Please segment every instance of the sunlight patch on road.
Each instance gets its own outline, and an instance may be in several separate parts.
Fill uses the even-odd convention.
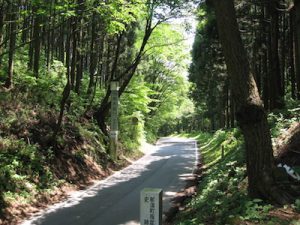
[[[185,181],[186,180],[191,177],[191,173],[185,173],[187,174],[183,174],[179,175],[179,180]]]
[[[184,187],[184,180],[190,176],[192,172],[192,168],[186,164],[185,159],[195,159],[197,156],[197,145],[195,141],[191,139],[171,138],[163,138],[161,141],[159,146],[146,146],[147,150],[145,152],[145,156],[138,160],[130,166],[120,171],[116,172],[111,176],[103,180],[97,182],[86,190],[77,191],[70,194],[66,201],[51,206],[44,211],[34,215],[31,219],[22,223],[21,225],[30,225],[37,224],[36,222],[45,219],[49,213],[57,212],[60,209],[72,207],[79,204],[88,198],[96,197],[100,192],[102,190],[109,190],[111,188],[126,182],[133,182],[134,179],[141,176],[145,172],[151,170],[157,161],[159,166],[163,161],[167,166],[169,159],[174,158],[178,160],[175,167],[170,169],[184,168],[183,173],[178,175],[179,177],[178,182],[169,187],[169,190],[164,193],[163,198],[163,207],[166,211],[171,205],[170,199],[176,196],[176,191],[179,191],[179,187]],[[128,225],[139,225],[138,221],[129,221],[123,224]],[[161,150],[160,154],[157,154],[157,150]],[[185,146],[181,145],[183,141]],[[180,140],[178,144],[175,143]]]
[[[168,191],[164,193],[165,195],[169,197],[170,195],[171,197],[176,195],[176,192],[172,191]]]
[[[140,223],[136,221],[130,221],[123,224],[124,225],[140,225]]]
[[[146,171],[150,169],[146,168],[152,163],[156,161],[168,159],[172,156],[159,156],[148,154],[150,155],[146,155],[128,167],[120,171],[116,172],[111,176],[103,180],[97,182],[89,188],[85,190],[76,191],[71,193],[66,201],[49,206],[45,211],[38,213],[33,217],[29,220],[22,223],[21,225],[32,225],[36,221],[45,217],[45,215],[59,210],[59,209],[71,207],[76,205],[83,201],[84,199],[93,197],[97,195],[101,190],[112,187],[112,186],[117,185],[121,183],[126,182],[141,175],[141,174]],[[131,225],[139,224],[134,221],[131,221],[125,224],[127,225]],[[153,154],[157,149],[156,147],[155,150],[151,149]]]

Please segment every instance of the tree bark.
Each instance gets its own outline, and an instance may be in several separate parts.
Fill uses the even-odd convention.
[[[28,55],[29,59],[28,62],[28,70],[32,70],[33,66],[34,56],[34,49],[33,45],[34,45],[32,41],[29,44],[29,50]],[[33,30],[35,29],[31,29],[29,33],[29,39],[32,40],[33,38],[33,32],[34,34]],[[30,21],[32,26],[34,26],[34,21],[33,16],[31,16]]]
[[[295,60],[296,74],[297,92],[297,99],[299,99],[300,101],[300,0],[294,0],[295,19],[294,25],[295,45]]]
[[[270,81],[269,75],[270,75],[269,71],[268,62],[269,58],[268,54],[268,50],[265,46],[265,48],[263,48],[262,65],[261,75],[263,83],[263,89],[262,93],[264,105],[264,109],[267,110],[271,109],[270,108],[270,84],[269,79]],[[267,33],[267,27],[265,22],[263,22],[267,20],[266,9],[266,8],[264,5],[262,8],[262,14],[260,22],[261,24],[261,31],[262,29],[261,35],[261,39],[262,43],[266,46],[268,42],[266,35],[263,35]]]
[[[54,16],[55,18],[54,12],[55,14],[54,5],[54,1],[52,0],[50,2],[50,13],[48,18],[49,22],[47,28],[46,35],[44,36],[48,37],[46,39],[47,45],[45,49],[46,61],[47,70],[49,71],[51,62],[52,62],[52,47],[51,47],[53,44],[53,33],[54,33],[52,29],[52,25],[54,24]]]
[[[215,7],[219,36],[222,46],[228,71],[231,77],[231,88],[236,106],[237,114],[237,120],[245,138],[247,171],[249,185],[248,190],[251,197],[269,199],[281,203],[286,203],[291,199],[286,195],[279,195],[272,172],[274,166],[273,153],[271,141],[271,137],[267,121],[267,117],[263,107],[252,72],[251,72],[245,49],[242,42],[237,22],[233,0],[212,0]]]
[[[77,53],[77,30],[76,32],[77,26],[77,21],[75,17],[72,21],[72,52],[71,56],[72,56],[71,60],[70,71],[70,85],[72,90],[74,90],[75,80],[76,75],[76,71]]]
[[[235,118],[235,107],[232,94],[231,90],[229,90],[230,92],[230,99],[229,97],[230,105],[230,127],[233,128],[236,126],[235,121],[236,123]]]
[[[31,21],[31,16],[29,15],[23,15],[23,23],[22,28],[23,30],[21,35],[21,39],[22,43],[26,43],[28,40],[28,36],[30,29],[31,22],[30,19]],[[24,5],[24,10],[29,10],[29,6],[27,2],[27,5]]]
[[[293,99],[295,99],[297,98],[296,91],[296,83],[295,79],[296,75],[295,72],[295,66],[294,59],[295,61],[294,44],[294,8],[292,8],[289,16],[290,17],[289,24],[289,31],[290,29],[289,36],[289,57],[290,75],[291,91],[291,95]]]
[[[60,104],[60,110],[55,128],[53,132],[52,139],[54,142],[61,128],[63,120],[65,109],[69,99],[71,91],[70,73],[71,55],[71,45],[72,33],[71,22],[72,24],[71,20],[68,24],[70,26],[67,26],[66,49],[65,48],[66,56],[66,67],[67,69],[66,74],[67,82],[65,86],[62,94],[62,98]]]
[[[283,108],[284,104],[283,105],[283,100],[284,96],[282,96],[281,84],[280,65],[278,47],[279,47],[278,43],[279,37],[279,15],[278,11],[279,5],[278,0],[269,0],[267,7],[268,11],[268,13],[270,16],[270,20],[269,45],[269,59],[270,77],[270,110],[278,109]]]
[[[280,75],[281,73],[281,79],[280,77],[281,85],[281,89],[280,87],[281,92],[280,95],[283,101],[285,95],[287,80],[286,76],[285,71],[287,71],[287,65],[288,51],[285,50],[288,49],[288,43],[287,45],[288,40],[287,29],[288,28],[287,21],[287,15],[285,14],[284,13],[281,17],[281,26],[282,28],[280,36],[281,36],[280,52],[281,64],[280,69],[281,67]]]
[[[64,64],[65,60],[65,56],[64,49],[65,49],[67,44],[64,37],[65,35],[65,25],[67,24],[66,22],[62,24],[59,29],[59,37],[57,38],[59,42],[58,44],[59,46],[59,52],[58,56],[59,60],[63,62]],[[53,35],[52,36],[53,38]],[[53,53],[52,54],[53,56]]]
[[[75,87],[75,91],[78,95],[80,92],[81,85],[83,74],[83,57],[84,59],[83,52],[84,45],[83,40],[83,18],[82,14],[84,10],[84,1],[82,0],[78,0],[78,4],[76,8],[77,16],[77,28],[78,30],[76,32],[77,40],[76,40],[78,44],[77,43],[76,54],[77,57],[76,62],[76,74]]]
[[[10,88],[12,84],[13,73],[14,67],[14,56],[15,50],[16,40],[17,18],[17,12],[16,7],[12,2],[10,5],[10,20],[11,22],[9,28],[10,35],[9,42],[9,47],[8,66],[8,75],[6,80],[5,85],[6,88]]]
[[[41,36],[42,38],[41,31],[42,33],[41,24],[41,15],[38,15],[38,11],[37,6],[34,6],[34,8],[33,12],[35,13],[34,24],[33,39],[35,40],[33,44],[34,46],[34,53],[33,70],[34,74],[37,79],[39,76],[40,55],[41,51]]]
[[[225,107],[225,112],[226,128],[229,129],[230,127],[230,118],[229,113],[230,97],[229,85],[228,83],[230,82],[226,82],[225,89],[226,89],[225,96],[226,94]]]
[[[1,3],[0,8],[0,44],[2,45],[3,39],[3,35],[5,15],[4,3]],[[2,63],[2,57],[0,56],[0,67]],[[0,47],[0,54],[1,56],[2,51],[2,47],[1,45]]]
[[[87,94],[90,96],[92,92],[94,86],[95,80],[95,74],[97,66],[97,62],[98,54],[97,50],[99,50],[99,49],[96,43],[96,39],[97,33],[96,29],[98,28],[96,21],[96,14],[94,13],[92,17],[92,24],[90,50],[90,57],[89,76],[89,86],[88,84]]]

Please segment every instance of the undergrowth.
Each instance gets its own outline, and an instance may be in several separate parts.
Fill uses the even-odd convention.
[[[296,224],[296,222],[284,220],[270,215],[270,211],[275,210],[275,206],[266,203],[260,199],[250,199],[247,195],[247,183],[243,139],[241,133],[237,128],[232,130],[220,130],[213,134],[203,133],[196,135],[188,135],[195,137],[200,144],[201,154],[204,166],[203,178],[201,180],[198,189],[199,194],[188,203],[186,209],[177,216],[175,224],[182,225],[190,225],[211,224],[215,225],[234,224],[238,225],[243,224],[267,224],[272,225],[283,224]],[[276,130],[279,125],[271,122],[272,129]],[[285,124],[281,124],[280,127],[288,126]],[[222,155],[222,148],[223,150],[223,158]]]
[[[61,95],[63,92],[66,81],[65,75],[66,69],[60,61],[54,61],[49,69],[41,71],[40,78],[36,79],[31,71],[27,71],[27,65],[23,63],[27,56],[17,53],[14,70],[14,87],[10,89],[0,88],[0,205],[0,224],[2,218],[6,216],[5,209],[15,203],[22,204],[32,203],[41,195],[64,184],[81,184],[98,177],[102,176],[97,168],[101,169],[106,173],[108,166],[112,164],[118,166],[125,163],[121,160],[114,163],[107,152],[107,140],[91,117],[87,118],[86,111],[93,106],[85,94],[78,95],[72,91],[66,108],[62,126],[54,142],[52,136],[56,126],[60,108]],[[2,68],[0,72],[0,87],[4,83],[6,76],[6,70]],[[137,149],[137,142],[134,135],[130,137],[130,143]],[[98,88],[94,98],[100,99],[104,92]],[[88,79],[83,79],[82,84],[87,89]],[[131,147],[127,144],[126,148]]]

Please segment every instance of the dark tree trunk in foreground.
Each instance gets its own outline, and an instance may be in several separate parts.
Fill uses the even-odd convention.
[[[272,173],[274,168],[272,148],[270,132],[267,122],[267,117],[263,107],[253,75],[250,70],[248,59],[241,38],[236,18],[233,0],[212,0],[215,7],[219,36],[223,49],[228,71],[231,77],[231,89],[236,106],[237,120],[244,135],[246,147],[247,174],[249,183],[248,190],[251,197],[266,199],[280,203],[286,203],[290,200],[290,196],[278,190]]]

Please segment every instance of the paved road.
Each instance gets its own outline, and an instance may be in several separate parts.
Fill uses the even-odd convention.
[[[170,206],[169,200],[184,186],[184,178],[190,175],[195,165],[196,157],[196,143],[193,139],[170,138],[162,138],[150,152],[130,166],[97,183],[90,188],[86,190],[73,193],[67,201],[55,205],[51,207],[45,212],[28,221],[23,222],[22,225],[120,225],[139,225],[139,198],[140,192],[144,187],[158,188],[162,188],[164,192],[163,199],[163,211],[167,211]]]

